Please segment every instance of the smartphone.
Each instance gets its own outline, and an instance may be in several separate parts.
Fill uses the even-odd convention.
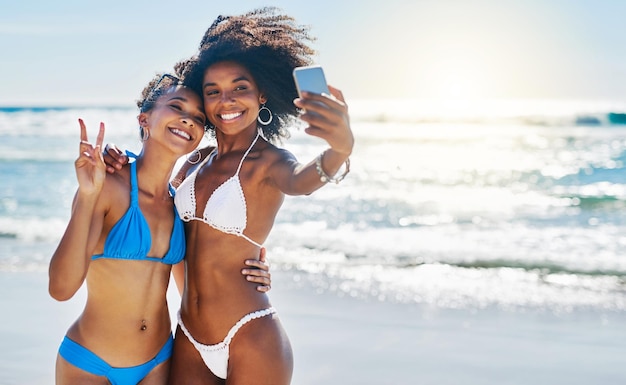
[[[324,93],[330,96],[330,93],[322,67],[318,65],[298,67],[293,70],[293,75],[299,97],[303,91],[305,91],[320,94]]]

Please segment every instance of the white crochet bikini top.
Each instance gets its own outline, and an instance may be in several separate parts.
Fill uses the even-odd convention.
[[[196,216],[197,204],[195,190],[195,181],[198,171],[217,154],[215,150],[180,184],[175,195],[175,204],[180,218],[184,221],[199,220],[220,231],[241,237],[258,246],[263,246],[243,234],[247,224],[247,205],[239,177],[239,172],[246,157],[258,139],[258,133],[250,146],[244,154],[237,169],[236,173],[217,188],[208,199],[202,217]]]

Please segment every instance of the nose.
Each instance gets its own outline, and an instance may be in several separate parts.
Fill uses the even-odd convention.
[[[232,93],[230,92],[222,92],[221,97],[221,101],[224,102],[230,102],[234,100],[234,97]]]
[[[192,119],[187,116],[183,116],[182,118],[181,116],[181,122],[186,125],[193,126],[194,124],[193,119]]]

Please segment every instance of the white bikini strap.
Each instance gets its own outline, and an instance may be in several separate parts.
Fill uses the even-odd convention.
[[[212,345],[204,345],[195,340],[182,321],[182,317],[180,309],[177,314],[178,322],[183,332],[198,351],[202,350],[207,351],[211,351],[220,350],[228,347],[232,339],[238,330],[244,325],[252,320],[270,315],[276,313],[276,309],[272,307],[257,311],[248,314],[238,321],[229,331],[226,337],[222,342]]]
[[[260,135],[258,131],[257,134],[255,138],[247,150],[244,154],[240,162],[237,170],[235,175],[237,176],[239,173],[243,163],[245,159],[255,144]]]
[[[253,240],[247,236],[242,232],[242,233],[235,233],[235,235],[239,236],[245,239],[254,245],[255,245],[261,248],[263,245]]]
[[[271,307],[269,308],[253,312],[248,314],[238,321],[229,331],[226,337],[223,341],[226,345],[229,345],[232,339],[236,333],[242,326],[251,321],[255,319],[267,316],[276,312],[275,308]]]

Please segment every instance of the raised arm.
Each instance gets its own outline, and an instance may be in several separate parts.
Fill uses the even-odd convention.
[[[323,139],[329,144],[329,148],[323,152],[315,159],[305,165],[300,165],[291,154],[285,151],[270,168],[270,176],[276,185],[283,193],[291,195],[303,195],[311,193],[329,182],[339,183],[349,171],[349,160],[354,144],[354,138],[351,130],[347,106],[340,90],[329,86],[332,96],[304,92],[301,98],[294,100],[296,106],[307,111],[299,117],[310,125],[304,130],[308,134]],[[336,175],[339,171],[341,175]]]
[[[106,169],[101,154],[101,147],[104,135],[104,126],[101,122],[95,148],[88,140],[85,126],[82,120],[79,120],[81,135],[81,140],[79,146],[79,158],[74,162],[79,186],[73,201],[71,218],[60,242],[51,259],[49,267],[49,292],[52,297],[61,301],[70,299],[82,285],[88,270],[91,252],[95,247],[101,232],[104,214],[103,209],[98,207],[99,198],[103,187],[106,175]]]

